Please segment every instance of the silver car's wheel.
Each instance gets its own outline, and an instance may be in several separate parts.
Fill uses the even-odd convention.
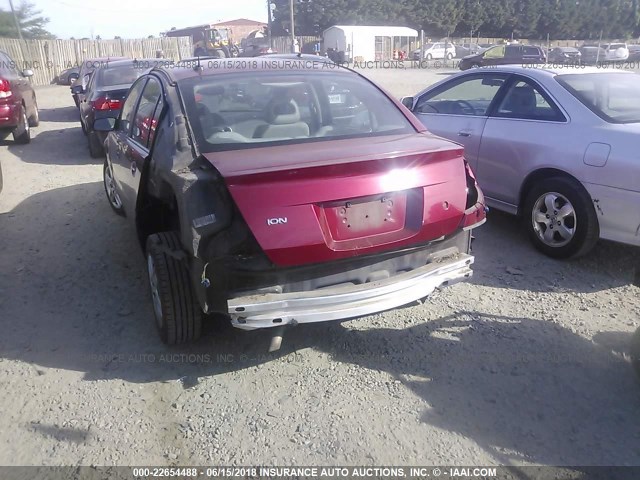
[[[118,214],[122,215],[124,211],[122,202],[117,191],[114,178],[112,168],[106,160],[103,167],[103,180],[105,192],[111,207]]]
[[[561,247],[567,245],[573,238],[576,231],[577,221],[575,209],[569,200],[561,194],[556,192],[549,192],[540,196],[535,203],[532,212],[532,227],[542,242],[551,247]]]
[[[554,177],[542,180],[530,187],[525,198],[523,208],[525,224],[532,242],[540,251],[553,258],[567,258],[580,256],[591,250],[599,238],[599,225],[592,199],[582,185],[574,179],[567,177]]]

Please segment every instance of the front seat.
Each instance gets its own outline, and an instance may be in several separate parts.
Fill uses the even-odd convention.
[[[535,113],[537,102],[535,91],[533,87],[529,85],[524,85],[516,87],[510,91],[505,100],[502,107],[500,108],[500,112],[504,113],[508,113],[519,116],[531,116]]]
[[[301,117],[299,108],[296,102],[292,99],[278,99],[270,104],[267,109],[267,118],[268,124],[258,126],[254,134],[254,138],[277,139],[289,139],[294,138],[309,137],[309,127],[307,123],[301,121]]]

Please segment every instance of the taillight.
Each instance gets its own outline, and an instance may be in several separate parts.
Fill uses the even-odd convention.
[[[117,110],[121,108],[121,100],[117,99],[110,99],[106,97],[100,97],[92,101],[92,104],[95,109],[101,111],[113,110]]]
[[[486,216],[488,209],[485,205],[485,200],[482,191],[476,181],[475,176],[469,164],[465,160],[465,169],[467,184],[467,200],[461,226],[465,230],[469,230],[477,227],[483,224],[486,220]]]
[[[0,99],[7,98],[11,96],[11,94],[12,96],[11,85],[9,81],[5,79],[0,79]]]

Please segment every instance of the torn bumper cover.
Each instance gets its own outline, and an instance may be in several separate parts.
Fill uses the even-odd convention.
[[[425,297],[432,293],[436,288],[453,284],[471,278],[472,272],[470,267],[474,260],[473,256],[466,254],[460,254],[383,280],[359,285],[345,285],[310,291],[276,294],[253,295],[235,298],[228,300],[228,312],[234,327],[246,330],[250,330],[302,323],[318,322],[351,318],[370,314],[402,306]]]

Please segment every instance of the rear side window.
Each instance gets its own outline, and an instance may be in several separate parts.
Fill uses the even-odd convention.
[[[505,57],[508,58],[517,58],[521,56],[521,51],[522,53],[521,47],[515,46],[507,46],[505,50]]]
[[[604,120],[610,123],[640,123],[640,84],[637,74],[625,73],[606,72],[605,73],[560,75],[555,77],[557,81],[583,104]]]
[[[529,56],[539,56],[540,54],[540,50],[536,47],[528,46],[524,46],[523,49],[523,54]]]

